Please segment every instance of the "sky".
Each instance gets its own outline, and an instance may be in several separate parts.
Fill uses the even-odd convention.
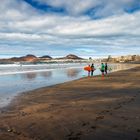
[[[0,57],[7,57],[20,56],[28,54],[33,54],[37,56],[49,55],[55,57],[64,56],[68,54],[75,54],[79,56],[90,57],[101,57],[110,55],[114,56],[123,55],[136,54],[140,54],[140,0],[2,0],[0,3]]]

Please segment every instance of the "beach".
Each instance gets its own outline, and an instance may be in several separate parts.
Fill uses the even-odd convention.
[[[100,76],[86,77],[76,80],[38,89],[21,94],[14,99],[8,106],[1,109],[0,116],[0,140],[139,140],[140,138],[140,85],[140,66],[137,67],[112,73],[108,75],[103,78]]]

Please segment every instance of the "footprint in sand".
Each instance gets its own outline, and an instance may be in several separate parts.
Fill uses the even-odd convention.
[[[135,99],[134,98],[130,98],[129,100],[125,102],[127,104],[133,102]]]
[[[104,119],[104,116],[97,116],[95,120],[96,121]]]
[[[95,126],[91,126],[91,128],[95,130],[97,127]]]
[[[111,127],[116,128],[118,127],[118,125],[114,125]]]
[[[82,132],[79,132],[74,135],[74,132],[71,132],[68,136],[67,134],[68,140],[80,140],[80,136],[82,135]]]
[[[104,110],[100,112],[100,114],[105,113],[109,113],[111,111],[109,110]]]
[[[131,102],[135,100],[134,98],[131,98],[130,101]]]
[[[120,117],[124,120],[128,120],[129,119],[123,116]]]
[[[71,137],[69,138],[67,139],[69,140],[80,140],[80,137]]]
[[[74,132],[69,132],[71,133],[67,135],[67,137],[71,137],[72,136]]]
[[[20,114],[18,115],[25,116],[29,114],[23,111],[18,113]]]
[[[135,98],[138,96],[136,95],[132,96]]]
[[[137,132],[140,133],[140,129],[137,129]]]
[[[113,108],[116,110],[119,109],[123,106],[120,105]]]
[[[90,124],[89,122],[84,122],[83,121],[82,126],[86,126]]]

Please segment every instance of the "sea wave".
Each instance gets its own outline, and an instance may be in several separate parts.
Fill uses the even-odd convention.
[[[45,64],[29,65],[24,65],[10,64],[6,65],[8,64],[4,65],[0,65],[0,75],[8,75],[13,74],[28,73],[39,72],[50,71],[58,69],[62,69],[73,68],[80,68],[84,66],[86,64]]]

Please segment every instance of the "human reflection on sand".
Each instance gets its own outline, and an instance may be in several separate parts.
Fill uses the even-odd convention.
[[[66,72],[67,76],[70,77],[77,77],[78,75],[81,71],[81,69],[67,69]]]
[[[37,75],[37,73],[23,73],[25,74],[21,74],[21,78],[29,80],[33,80],[36,79]]]
[[[52,76],[52,71],[44,71],[46,72],[34,73],[36,72],[28,73],[21,74],[21,78],[29,80],[34,80],[38,77],[40,76],[46,78],[51,78]]]
[[[41,72],[40,75],[41,76],[45,78],[51,78],[52,76],[52,71],[44,71],[46,72]]]

